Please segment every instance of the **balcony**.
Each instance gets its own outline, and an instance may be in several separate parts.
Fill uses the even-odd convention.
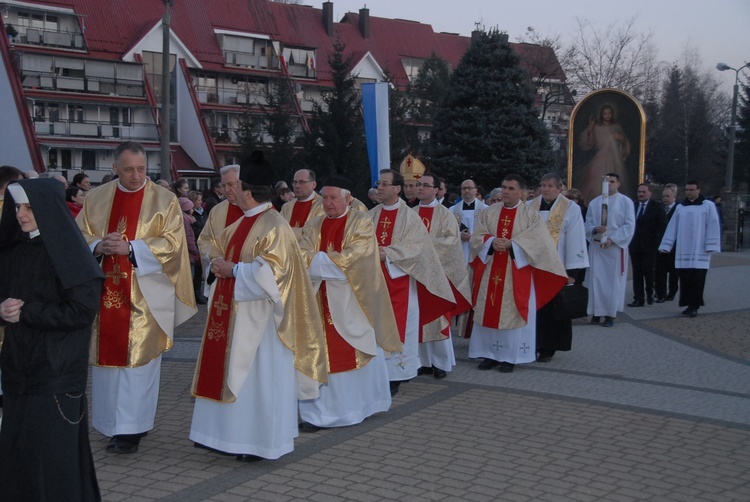
[[[199,102],[211,104],[230,105],[248,105],[252,106],[258,104],[263,105],[267,104],[265,95],[257,92],[251,92],[240,88],[228,89],[217,89],[216,87],[196,86],[196,91]]]
[[[45,72],[22,71],[22,84],[25,89],[38,89],[67,92],[78,92],[110,96],[143,98],[145,94],[143,81],[137,80],[97,77],[76,77],[62,76]]]
[[[82,33],[76,32],[27,27],[18,24],[6,23],[14,28],[18,34],[12,38],[12,43],[19,44],[39,46],[53,48],[61,48],[82,51],[86,51],[86,47],[84,38]]]
[[[270,56],[233,50],[224,50],[224,56],[227,65],[248,68],[270,70],[278,70],[279,62],[277,56]]]
[[[113,140],[159,140],[156,125],[148,123],[132,123],[128,125],[114,125],[109,123],[97,121],[78,122],[62,121],[45,121],[39,120],[34,123],[37,136],[68,137]]]

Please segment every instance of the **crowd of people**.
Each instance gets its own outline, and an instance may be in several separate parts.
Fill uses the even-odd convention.
[[[0,364],[4,412],[0,436],[0,493],[13,499],[99,500],[99,493],[88,436],[86,380],[91,365],[91,426],[110,439],[107,453],[134,454],[155,424],[162,354],[173,346],[175,328],[197,312],[196,304],[207,304],[207,318],[191,389],[195,404],[188,436],[196,447],[249,462],[278,458],[293,451],[297,434],[357,424],[375,413],[386,412],[402,384],[422,375],[445,379],[456,364],[451,331],[469,339],[469,357],[479,359],[478,369],[512,373],[518,364],[551,361],[557,352],[572,349],[572,321],[557,301],[569,285],[586,284],[590,322],[608,327],[624,309],[627,267],[633,263],[633,308],[674,300],[679,289],[683,315],[697,316],[711,254],[720,250],[716,205],[702,197],[698,181],[685,183],[685,200],[676,204],[677,185],[665,185],[661,202],[652,200],[649,184],[638,186],[637,204],[619,192],[619,176],[608,174],[608,191],[583,207],[580,192],[567,188],[558,174],[543,175],[537,192],[521,176],[509,174],[485,198],[473,179],[463,180],[455,205],[449,202],[445,180],[413,158],[398,170],[383,169],[365,204],[352,196],[352,181],[337,175],[320,181],[310,168],[295,171],[291,189],[266,166],[252,163],[224,166],[206,194],[191,190],[188,181],[150,182],[143,145],[127,141],[114,150],[113,180],[94,188],[86,176],[77,174],[69,188],[64,179],[27,179],[16,167],[0,166],[0,324],[4,332]]]

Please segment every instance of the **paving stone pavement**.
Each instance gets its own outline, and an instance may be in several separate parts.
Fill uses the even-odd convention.
[[[188,437],[193,404],[190,387],[206,309],[178,330],[174,349],[165,355],[156,428],[143,440],[141,452],[127,456],[106,455],[103,450],[108,440],[92,429],[91,440],[104,501],[322,501],[434,500],[439,501],[750,501],[750,301],[746,292],[750,279],[750,251],[716,256],[707,280],[706,305],[695,320],[681,317],[676,301],[642,308],[627,308],[611,329],[587,324],[585,320],[575,322],[573,351],[556,355],[552,362],[519,366],[513,374],[476,370],[476,362],[468,358],[468,340],[454,339],[458,365],[445,381],[423,376],[402,385],[390,411],[370,418],[357,426],[299,435],[294,452],[280,459],[249,464],[194,448]]]

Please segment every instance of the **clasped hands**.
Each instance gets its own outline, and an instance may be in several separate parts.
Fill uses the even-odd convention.
[[[130,255],[130,246],[128,241],[123,238],[122,234],[117,232],[113,232],[106,235],[96,246],[94,250],[94,254],[99,255],[103,254],[106,255]]]
[[[211,263],[211,272],[218,278],[233,278],[233,269],[236,264],[233,262],[225,260],[221,258],[215,258]]]
[[[497,237],[493,239],[493,240],[491,245],[495,252],[504,252],[508,250],[512,247],[512,240],[505,238]]]
[[[15,323],[19,322],[21,310],[24,304],[24,300],[9,298],[0,303],[0,317],[5,321],[9,323]]]

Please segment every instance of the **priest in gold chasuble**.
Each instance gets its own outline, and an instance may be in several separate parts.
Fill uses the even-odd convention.
[[[503,181],[502,203],[494,204],[480,214],[475,231],[471,238],[471,265],[475,269],[474,288],[474,328],[470,341],[469,358],[483,358],[479,370],[487,370],[499,365],[500,372],[512,372],[515,364],[536,361],[536,310],[550,301],[567,282],[567,275],[548,230],[538,212],[521,201],[521,194],[525,187],[524,179],[517,175],[509,175]]]
[[[205,288],[203,293],[207,296],[210,287],[205,281],[208,276],[211,260],[221,256],[219,250],[219,240],[224,229],[242,217],[244,213],[236,203],[237,191],[242,191],[239,187],[239,179],[240,165],[228,165],[220,169],[222,185],[225,191],[225,200],[215,205],[209,213],[207,221],[197,240],[197,244],[200,252],[203,271]]]
[[[90,360],[92,365],[92,425],[103,434],[113,438],[106,450],[113,453],[131,453],[137,450],[140,438],[154,427],[160,372],[161,354],[171,348],[174,328],[196,313],[195,302],[181,211],[176,197],[152,183],[146,175],[146,155],[141,144],[128,142],[116,148],[113,169],[118,179],[90,191],[77,218],[78,225],[96,257],[100,259],[105,278],[99,314],[93,325]]]
[[[299,240],[301,236],[302,227],[312,218],[318,216],[323,215],[322,202],[322,198],[315,190],[317,183],[314,171],[307,169],[302,169],[295,172],[293,182],[294,199],[284,204],[280,212],[283,217],[291,226],[295,236]]]
[[[456,306],[455,298],[426,229],[416,212],[410,209],[399,196],[403,186],[403,179],[397,171],[387,169],[381,171],[378,183],[378,194],[382,203],[368,212],[374,224],[376,240],[378,244],[382,271],[388,286],[396,322],[404,349],[401,354],[397,354],[387,360],[392,394],[396,393],[401,382],[415,377],[421,365],[418,350],[420,328],[453,311]],[[433,340],[423,339],[429,341],[446,338],[438,332]]]
[[[380,271],[379,260],[372,222],[368,215],[350,207],[350,181],[340,176],[331,176],[321,191],[325,216],[313,218],[303,228],[300,246],[314,286],[317,291],[317,303],[324,321],[329,382],[321,388],[321,396],[313,400],[300,400],[301,431],[312,431],[320,427],[337,427],[357,424],[374,413],[387,411],[391,404],[385,355],[402,350],[387,288]]]
[[[194,376],[192,392],[196,398],[189,438],[199,445],[226,453],[237,455],[238,460],[276,459],[294,450],[294,438],[298,435],[297,399],[310,399],[319,396],[319,385],[327,381],[323,327],[309,277],[292,230],[270,203],[274,195],[272,172],[243,166],[240,173],[241,189],[237,193],[236,203],[245,211],[243,217],[223,231],[219,244],[220,257],[213,260],[210,271],[218,278],[211,286],[208,317]]]
[[[443,270],[450,283],[457,305],[453,311],[421,328],[419,351],[421,363],[419,374],[432,374],[436,379],[444,378],[455,364],[455,359],[452,340],[450,338],[450,318],[471,310],[471,284],[464,257],[459,232],[459,224],[451,211],[437,202],[436,198],[441,179],[431,173],[423,174],[417,184],[417,196],[419,203],[414,209],[427,229]],[[424,340],[435,340],[429,342]]]

